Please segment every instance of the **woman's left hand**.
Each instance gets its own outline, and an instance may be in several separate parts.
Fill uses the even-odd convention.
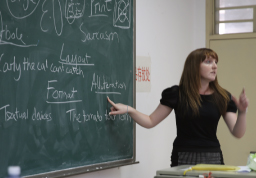
[[[235,103],[237,107],[239,112],[242,113],[246,112],[247,108],[249,104],[249,102],[248,97],[247,99],[245,92],[245,90],[244,87],[240,95],[239,100],[236,99],[236,97],[232,96],[232,99]]]

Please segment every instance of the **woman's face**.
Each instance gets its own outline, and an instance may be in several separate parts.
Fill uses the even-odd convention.
[[[206,57],[206,58],[202,63],[201,61],[200,68],[201,82],[209,82],[214,81],[217,75],[217,60],[210,56],[211,57]]]

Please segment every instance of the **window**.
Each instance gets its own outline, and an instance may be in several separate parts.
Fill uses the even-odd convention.
[[[214,9],[215,17],[215,34],[223,34],[242,33],[251,33],[256,31],[256,0],[215,0],[215,11]]]

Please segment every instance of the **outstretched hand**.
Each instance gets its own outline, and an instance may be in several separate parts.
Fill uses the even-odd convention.
[[[249,104],[249,100],[247,98],[245,92],[245,90],[244,87],[240,95],[239,100],[237,100],[237,98],[233,96],[232,95],[232,99],[235,103],[237,107],[239,112],[246,112],[246,110]]]
[[[128,106],[120,103],[115,104],[114,102],[109,99],[109,97],[107,97],[108,102],[113,106],[110,108],[111,110],[112,111],[108,114],[111,115],[124,114],[128,112]]]

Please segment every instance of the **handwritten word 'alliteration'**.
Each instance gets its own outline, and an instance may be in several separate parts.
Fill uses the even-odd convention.
[[[108,82],[104,75],[103,76],[102,78],[97,75],[96,77],[94,72],[93,76],[91,88],[91,91],[95,90],[95,93],[104,94],[111,94],[109,93],[118,94],[122,94],[117,92],[113,91],[115,92],[110,92],[109,89],[115,90],[117,89],[122,90],[126,90],[126,86],[124,82],[120,82],[116,80],[115,82]]]
[[[131,117],[127,114],[112,116],[109,115],[107,109],[106,111],[104,115],[105,116],[100,115],[98,110],[96,114],[88,113],[86,113],[84,109],[82,114],[76,112],[76,109],[71,109],[65,112],[69,115],[69,119],[72,123],[73,122],[83,123],[91,121],[98,122],[102,122],[104,117],[106,121],[110,121],[111,120],[113,121],[118,120],[123,121],[127,121],[131,122],[132,121]]]
[[[13,121],[24,120],[28,120],[30,115],[29,116],[29,111],[27,108],[27,110],[23,112],[19,111],[16,107],[15,111],[12,112],[8,110],[8,106],[9,108],[10,106],[9,104],[0,108],[0,112],[2,110],[4,110],[5,114],[4,114],[6,123],[7,122],[13,120]],[[39,121],[43,120],[50,121],[52,120],[51,113],[45,113],[41,111],[37,111],[37,110],[34,106],[33,114],[31,115],[31,119],[34,121]]]

